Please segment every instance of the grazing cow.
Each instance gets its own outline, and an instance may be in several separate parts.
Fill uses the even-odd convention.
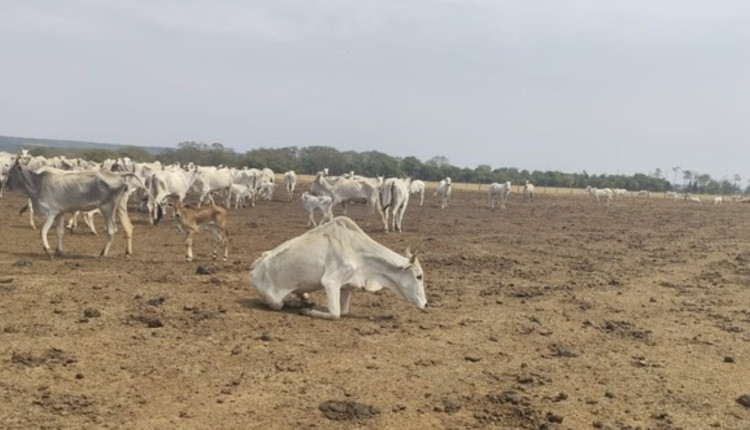
[[[650,198],[650,191],[648,190],[641,190],[638,192],[638,196],[641,197]]]
[[[533,198],[534,190],[534,186],[530,181],[526,180],[524,185],[523,192],[523,200],[525,201],[534,199]]]
[[[330,195],[333,201],[333,207],[340,203],[344,208],[344,213],[346,213],[346,203],[361,200],[365,200],[370,207],[371,214],[377,211],[381,218],[385,231],[387,231],[387,226],[385,218],[380,202],[380,184],[378,180],[373,178],[352,179],[344,178],[340,178],[336,181],[329,180],[320,171],[311,185],[311,191],[320,194],[326,194]]]
[[[338,217],[282,244],[273,250],[265,252],[252,264],[250,276],[252,286],[263,302],[276,311],[283,307],[285,297],[292,293],[299,295],[322,289],[326,292],[328,310],[306,309],[302,313],[313,317],[329,319],[338,319],[349,312],[351,289],[362,288],[368,291],[377,291],[385,286],[420,309],[424,309],[427,302],[424,290],[422,267],[416,257],[407,251],[404,257],[372,240],[348,217]]]
[[[689,193],[688,192],[685,196],[686,200],[693,202],[700,203],[702,203],[701,197],[693,195]]]
[[[600,204],[601,198],[606,199],[606,204],[610,204],[612,200],[614,194],[612,190],[608,188],[601,189],[590,187],[592,186],[587,186],[585,190],[589,193],[593,201]]]
[[[153,223],[157,206],[162,203],[165,198],[170,197],[176,197],[178,201],[183,202],[187,193],[192,187],[197,177],[197,172],[195,168],[191,169],[190,171],[186,171],[179,167],[171,167],[168,169],[158,171],[153,174],[150,181],[151,193],[148,204],[150,216],[150,222]]]
[[[53,223],[57,223],[56,231],[57,239],[56,254],[60,255],[63,251],[62,241],[65,229],[64,214],[82,210],[100,209],[105,222],[106,234],[106,242],[99,256],[106,257],[112,244],[114,234],[117,230],[116,221],[120,219],[126,238],[126,256],[132,255],[132,226],[127,211],[127,195],[128,185],[120,176],[106,171],[95,171],[62,173],[48,171],[38,173],[29,170],[17,161],[9,173],[9,188],[21,188],[30,197],[34,211],[47,216],[40,233],[45,252],[51,257],[51,250],[46,236]]]
[[[381,200],[385,216],[386,228],[387,232],[389,214],[392,212],[393,216],[392,226],[392,230],[402,232],[402,222],[405,211],[408,205],[410,192],[409,194],[410,179],[389,178],[385,180],[381,189]]]
[[[715,196],[713,200],[713,205],[716,206],[723,204],[723,197],[721,196]]]
[[[665,193],[665,197],[666,199],[677,200],[678,196],[676,192],[674,191],[666,191]]]
[[[297,177],[296,173],[292,169],[284,174],[284,182],[285,188],[288,194],[288,200],[291,201],[293,197],[295,188],[296,187]]]
[[[448,205],[448,201],[451,195],[451,177],[447,177],[441,181],[437,188],[437,189],[433,195],[438,197],[441,203],[441,208],[445,209]]]
[[[488,189],[489,199],[489,204],[492,209],[494,209],[495,196],[499,196],[500,206],[503,210],[506,206],[506,202],[511,191],[511,183],[512,182],[508,181],[502,184],[498,183],[491,183]]]
[[[175,210],[175,214],[178,224],[178,229],[186,235],[185,242],[187,246],[186,261],[190,262],[193,258],[192,247],[194,236],[198,234],[201,229],[209,230],[214,236],[216,243],[212,251],[212,257],[216,260],[218,253],[218,248],[223,245],[224,249],[223,256],[223,260],[227,261],[228,255],[227,210],[213,204],[209,206],[194,208],[187,206],[183,206],[182,201],[178,201],[174,204]]]
[[[333,218],[332,208],[333,204],[331,196],[325,195],[315,196],[305,191],[300,197],[303,206],[309,214],[309,221],[307,226],[313,225],[315,226],[319,225],[314,221],[314,210],[318,209],[322,212],[323,216],[321,223],[332,220]]]
[[[420,180],[413,180],[410,185],[409,190],[410,194],[420,194],[420,206],[423,206],[424,201],[425,187],[425,183]]]

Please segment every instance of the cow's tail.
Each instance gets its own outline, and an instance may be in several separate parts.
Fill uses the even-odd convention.
[[[27,202],[19,211],[19,216],[23,215],[29,208],[29,204]]]
[[[382,188],[382,192],[381,194],[382,198],[381,205],[383,210],[385,210],[392,206],[393,202],[393,197],[395,182],[394,182],[389,186]]]

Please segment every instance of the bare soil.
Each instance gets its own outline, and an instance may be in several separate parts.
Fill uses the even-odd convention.
[[[130,211],[135,224],[135,255],[126,261],[122,234],[117,235],[109,259],[97,259],[105,238],[80,230],[65,236],[66,255],[51,260],[44,255],[39,236],[17,212],[25,200],[13,192],[0,199],[0,424],[3,429],[189,428],[194,429],[312,428],[327,429],[454,429],[477,428],[528,429],[750,429],[750,410],[740,399],[750,391],[750,206],[737,203],[716,207],[662,199],[631,199],[598,206],[583,196],[565,191],[538,194],[532,203],[522,203],[519,194],[512,195],[506,210],[489,211],[485,193],[457,186],[448,209],[441,210],[430,195],[423,208],[411,201],[401,233],[384,234],[365,206],[353,206],[348,214],[376,240],[395,250],[418,249],[425,273],[429,310],[421,312],[387,291],[354,293],[350,315],[333,322],[301,316],[294,307],[277,313],[262,306],[249,285],[249,267],[262,252],[306,231],[306,215],[298,201],[264,201],[254,208],[230,210],[230,261],[217,263],[208,257],[212,238],[206,233],[196,238],[196,262],[185,263],[183,239],[170,218],[157,226],[149,226],[144,213]],[[311,300],[325,306],[323,293],[315,293]]]

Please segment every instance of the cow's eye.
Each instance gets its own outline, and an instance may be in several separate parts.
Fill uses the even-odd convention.
[[[421,275],[417,275],[416,278],[417,280],[421,280],[423,279],[423,275],[419,274]]]

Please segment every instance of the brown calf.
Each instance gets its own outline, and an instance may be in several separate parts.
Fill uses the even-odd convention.
[[[224,249],[223,260],[226,261],[228,257],[228,241],[227,220],[227,212],[224,208],[214,205],[197,208],[183,206],[182,202],[178,201],[174,206],[179,229],[187,236],[185,241],[187,248],[186,261],[193,261],[192,245],[194,236],[200,232],[201,228],[211,231],[217,241],[212,251],[212,257],[216,259],[219,246],[223,245]]]

